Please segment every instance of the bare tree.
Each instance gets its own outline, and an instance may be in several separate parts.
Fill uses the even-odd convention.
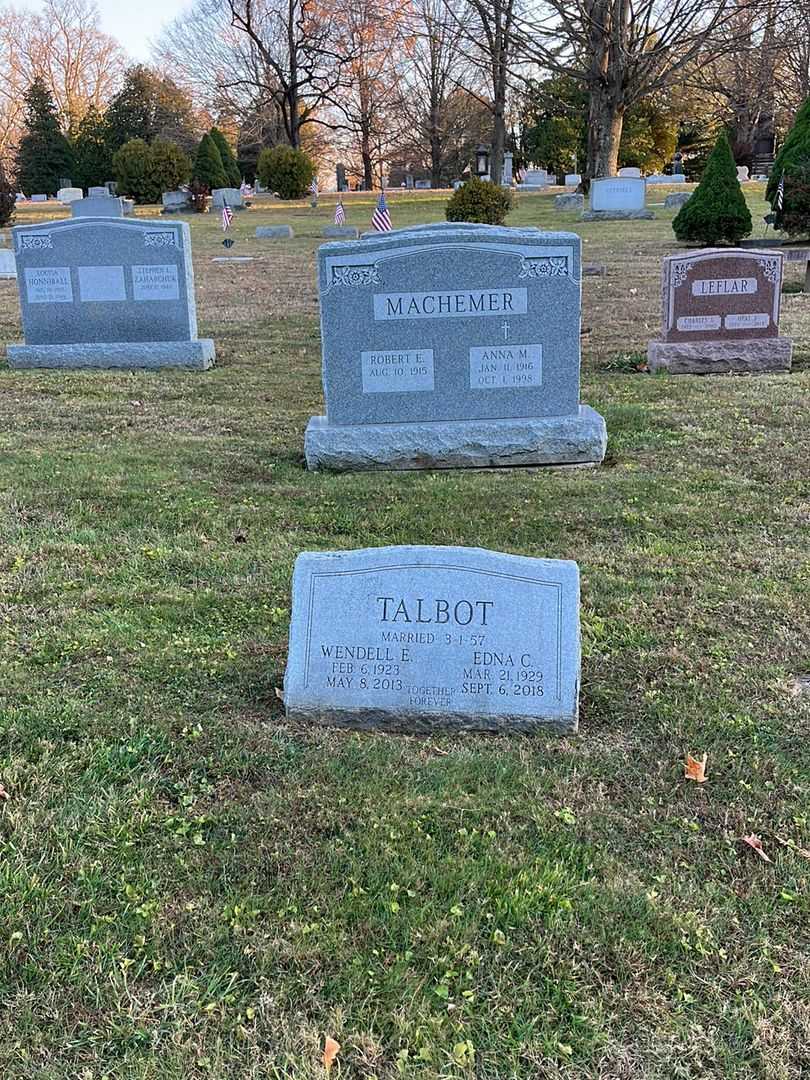
[[[587,182],[594,177],[615,175],[624,115],[629,106],[650,95],[668,89],[696,62],[707,63],[738,46],[737,36],[728,30],[741,6],[736,0],[542,0],[542,6],[522,20],[519,32],[521,54],[551,72],[571,76],[582,82],[589,95]],[[742,0],[753,7],[760,0]]]

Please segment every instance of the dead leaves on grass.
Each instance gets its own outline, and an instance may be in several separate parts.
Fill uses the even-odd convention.
[[[764,850],[760,839],[757,835],[752,833],[741,838],[743,842],[756,852],[759,857],[764,861],[771,864],[773,862]]]
[[[707,779],[706,772],[707,754],[703,754],[702,758],[695,758],[687,752],[686,756],[684,777],[697,783],[704,783]]]
[[[325,1039],[325,1045],[322,1057],[324,1067],[327,1073],[330,1071],[333,1064],[341,1047],[339,1043],[328,1035]]]

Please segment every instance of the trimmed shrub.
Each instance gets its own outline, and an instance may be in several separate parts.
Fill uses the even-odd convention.
[[[206,133],[202,138],[197,151],[193,168],[192,177],[198,184],[206,187],[209,192],[217,188],[229,187],[228,179],[218,147],[211,135]]]
[[[683,206],[673,221],[673,229],[678,240],[712,246],[722,243],[736,244],[753,230],[751,215],[738,179],[731,147],[725,132],[721,132],[707,163],[700,182],[689,201]]]
[[[513,204],[511,191],[489,181],[483,181],[477,178],[471,178],[455,191],[448,201],[445,212],[447,221],[453,221],[502,225]]]
[[[278,146],[264,149],[259,156],[257,166],[257,175],[262,184],[272,192],[277,193],[281,199],[301,199],[307,194],[315,173],[314,164],[306,153],[288,146]]]
[[[218,148],[224,170],[228,180],[227,186],[239,188],[242,180],[241,172],[234,153],[222,132],[217,127],[212,127],[209,133]]]
[[[793,236],[810,234],[810,97],[798,110],[793,124],[776,158],[769,179],[766,196],[773,209],[774,217],[774,227]],[[782,175],[784,178],[784,190],[782,206],[778,210],[775,205],[777,192]]]
[[[123,145],[113,157],[113,170],[119,191],[127,195],[139,204],[153,204],[159,202],[164,191],[173,190],[188,182],[191,170],[191,160],[177,145],[167,140],[157,140],[150,146],[142,139],[133,139]]]
[[[16,202],[15,199],[15,194],[1,160],[0,162],[0,226],[4,226],[9,224],[13,221]]]

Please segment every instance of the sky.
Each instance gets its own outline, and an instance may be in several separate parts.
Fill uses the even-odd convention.
[[[131,58],[137,61],[147,61],[150,57],[150,41],[157,37],[162,27],[173,19],[191,0],[95,0],[100,14],[101,29],[117,39]],[[26,0],[20,5],[35,10],[39,6],[35,0]]]

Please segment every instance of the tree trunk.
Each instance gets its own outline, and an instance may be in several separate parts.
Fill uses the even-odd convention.
[[[441,162],[442,154],[439,112],[439,108],[437,102],[432,102],[429,114],[429,133],[431,168],[431,185],[434,189],[441,185]]]
[[[505,104],[502,96],[500,103],[496,98],[493,120],[493,137],[490,164],[490,178],[494,184],[500,184],[502,179],[504,155],[506,139]]]
[[[363,167],[363,176],[364,190],[371,192],[374,188],[373,165],[370,136],[367,130],[363,129],[361,132],[361,155]]]
[[[624,105],[618,100],[613,88],[602,84],[590,88],[587,160],[585,177],[589,185],[592,179],[616,175],[619,149],[623,125]]]

